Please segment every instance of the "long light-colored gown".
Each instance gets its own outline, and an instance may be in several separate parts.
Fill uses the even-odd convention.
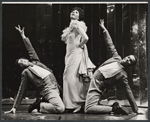
[[[88,56],[87,48],[85,44],[84,45],[84,49],[77,47],[77,44],[79,44],[81,40],[82,37],[81,36],[76,30],[72,30],[71,27],[69,27],[64,30],[63,31],[62,37],[63,39],[61,40],[65,41],[66,45],[66,50],[65,63],[65,67],[63,77],[63,100],[66,109],[76,109],[76,111],[79,111],[81,107],[85,102],[87,90],[85,84],[85,82],[84,84],[81,77],[81,74],[87,74],[87,69],[94,69],[95,67],[95,66],[91,61]],[[87,28],[84,22],[82,21],[80,21],[80,25],[85,32],[86,32]]]

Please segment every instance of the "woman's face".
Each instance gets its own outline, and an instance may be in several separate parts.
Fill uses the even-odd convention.
[[[70,14],[70,18],[75,20],[79,20],[79,12],[76,10],[72,11]]]

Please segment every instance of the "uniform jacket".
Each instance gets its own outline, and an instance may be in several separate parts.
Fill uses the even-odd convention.
[[[136,112],[137,112],[138,108],[134,97],[130,87],[128,83],[128,79],[127,74],[124,70],[123,68],[119,73],[111,78],[106,79],[105,78],[104,83],[108,85],[112,85],[118,82],[118,83],[122,84],[123,87],[126,94],[126,96],[131,106],[133,111]],[[105,31],[104,34],[105,41],[107,48],[110,58],[103,63],[100,67],[101,67],[110,63],[118,61],[116,62],[120,62],[122,59],[118,53],[113,43],[108,31]]]
[[[41,85],[42,85],[43,81],[40,77],[39,78],[37,74],[36,76],[36,72],[29,66],[30,67],[25,68],[21,74],[21,81],[17,95],[14,103],[13,107],[17,108],[20,104],[26,91],[27,91],[27,85],[30,84],[36,88],[37,92],[39,92],[38,89]],[[51,81],[56,83],[58,85],[54,76],[51,69],[50,69],[42,63],[40,61],[39,56],[38,58],[37,54],[32,46],[31,42],[30,42],[29,38],[25,38],[24,40],[23,38],[23,41],[27,50],[29,54],[30,60],[32,63],[45,69],[51,72]]]

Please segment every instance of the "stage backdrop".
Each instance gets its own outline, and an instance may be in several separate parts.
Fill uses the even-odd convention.
[[[20,84],[20,76],[21,70],[15,67],[15,59],[22,57],[28,58],[28,55],[20,35],[15,29],[15,26],[25,27],[25,35],[30,38],[31,42],[37,53],[42,62],[52,69],[56,78],[61,86],[63,86],[63,81],[62,79],[64,67],[65,47],[66,45],[62,42],[60,37],[64,28],[68,27],[70,20],[69,16],[72,8],[76,6],[84,9],[85,14],[84,19],[88,29],[87,33],[89,37],[89,40],[87,44],[89,55],[94,64],[98,66],[104,62],[108,57],[104,40],[102,32],[99,26],[99,19],[105,19],[105,24],[109,31],[115,45],[119,53],[122,57],[126,56],[130,54],[134,54],[138,57],[138,62],[135,68],[127,69],[128,74],[129,78],[129,83],[134,93],[135,98],[140,100],[139,101],[141,105],[147,98],[147,92],[148,88],[147,81],[148,78],[147,73],[147,69],[148,65],[147,60],[148,53],[147,24],[147,4],[3,4],[2,7],[2,98],[6,98],[11,97],[15,98],[17,92]],[[119,92],[111,90],[106,92],[104,96],[109,96],[110,99],[124,99],[125,96],[120,85],[115,87],[119,89]],[[30,85],[25,97],[34,98],[35,96],[35,92],[34,94],[33,89]]]

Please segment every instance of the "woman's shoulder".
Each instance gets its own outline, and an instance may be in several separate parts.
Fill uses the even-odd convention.
[[[84,21],[79,21],[80,24],[85,25],[86,25]]]
[[[80,27],[86,32],[87,31],[87,27],[84,21],[79,21]]]

